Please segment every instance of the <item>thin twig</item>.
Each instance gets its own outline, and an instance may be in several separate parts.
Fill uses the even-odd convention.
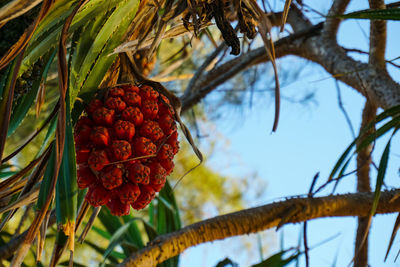
[[[356,137],[354,129],[352,123],[348,114],[345,108],[344,107],[342,100],[341,94],[341,90],[339,84],[339,83],[335,78],[335,84],[337,91],[338,104],[339,108],[342,112],[345,118],[352,135],[353,139],[357,138]]]

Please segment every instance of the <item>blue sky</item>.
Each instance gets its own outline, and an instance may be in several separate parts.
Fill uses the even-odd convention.
[[[244,120],[217,123],[217,130],[223,133],[230,141],[230,147],[223,152],[215,155],[208,161],[209,165],[218,168],[223,161],[224,168],[223,173],[236,176],[256,172],[268,184],[261,198],[249,200],[248,207],[266,204],[284,197],[307,193],[314,175],[320,171],[319,185],[325,182],[335,162],[352,140],[351,132],[338,106],[337,95],[334,81],[319,65],[307,64],[300,78],[288,87],[284,88],[283,92],[294,96],[297,92],[314,91],[316,103],[304,106],[282,101],[280,122],[277,133],[270,134],[273,121],[273,107],[270,100],[256,102],[252,109],[245,112]],[[356,222],[356,218],[334,218],[332,219],[320,219],[309,222],[308,227],[309,246],[311,246],[337,234],[337,238],[310,251],[311,266],[331,266],[338,252],[337,266],[347,266],[352,259]],[[242,246],[241,238],[231,238],[224,241],[219,241],[189,249],[182,257],[181,266],[215,266],[218,261],[228,257],[244,266],[259,262],[256,251],[249,254]],[[400,246],[396,239],[387,263],[383,263],[384,257],[396,215],[385,215],[374,218],[370,239],[370,266],[400,266],[400,262],[394,263],[393,260]],[[362,31],[369,32],[369,21],[348,20],[342,24],[339,34],[339,42],[346,47],[368,51],[368,41]],[[343,103],[351,119],[354,129],[358,132],[364,99],[358,92],[340,83]],[[389,168],[385,180],[388,186],[400,187],[399,167],[400,163],[400,139],[398,135],[392,142]],[[391,59],[399,56],[400,31],[399,22],[389,22],[387,59]],[[284,227],[285,248],[297,245],[300,225],[289,225]],[[279,252],[279,234],[272,230],[263,235],[263,244],[268,247],[269,254]],[[340,183],[337,191],[342,193],[355,191],[355,176],[349,176]],[[332,1],[302,1],[325,14]],[[374,160],[378,163],[387,140],[387,136],[378,141],[373,156]],[[284,66],[305,64],[303,60],[291,56],[279,61]],[[348,10],[356,10],[367,8],[368,1],[353,1]],[[400,80],[399,69],[388,69],[396,80]],[[246,238],[247,242],[257,243],[256,234]],[[376,172],[373,170],[371,185],[375,186]],[[366,58],[351,54],[364,62]],[[303,258],[301,266],[305,266]],[[329,194],[330,188],[324,193]]]

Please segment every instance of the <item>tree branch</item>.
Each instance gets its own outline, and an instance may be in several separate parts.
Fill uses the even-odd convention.
[[[178,231],[158,237],[154,240],[145,248],[133,254],[118,266],[134,266],[138,267],[143,266],[153,266],[181,253],[188,248],[203,243],[223,239],[234,236],[254,233],[289,223],[296,223],[318,218],[340,216],[367,216],[371,210],[373,199],[373,193],[357,193],[350,194],[313,198],[295,198],[258,207],[240,211],[216,217],[187,226]],[[400,199],[395,197],[400,194],[400,190],[383,191],[377,208],[377,212],[382,214],[396,212],[400,211]]]
[[[364,235],[369,232],[369,216],[364,217],[358,217],[358,225],[356,234],[354,263],[354,267],[364,267],[368,266],[368,235],[364,242]],[[362,149],[357,149],[357,192],[371,192],[370,179],[370,170],[372,146],[369,145]],[[366,126],[374,120],[376,115],[377,107],[370,103],[367,98],[363,112],[362,118],[362,122],[360,128],[360,133],[364,130]],[[365,137],[373,132],[373,128],[362,135],[360,140],[364,140]],[[361,141],[356,145],[360,146]]]
[[[193,88],[189,88],[192,94],[185,94],[181,97],[182,105],[182,113],[197,103],[219,85],[223,83],[245,69],[252,66],[260,63],[270,61],[266,54],[264,47],[260,47],[233,59],[219,66],[199,77]],[[279,40],[274,43],[276,58],[280,58],[289,55],[295,55],[301,53],[301,45],[305,39],[318,34],[322,28],[322,24],[318,24],[305,30],[300,31]]]
[[[317,36],[310,38],[304,46],[302,52],[299,56],[319,64],[336,79],[340,80],[355,89],[363,95],[367,97],[376,105],[385,109],[391,107],[395,106],[400,104],[400,88],[399,84],[395,82],[385,70],[374,68],[370,65],[353,59],[346,54],[343,48],[329,40]]]
[[[275,42],[276,52],[276,57],[279,58],[288,55],[295,55],[312,61],[320,65],[335,78],[354,88],[363,95],[367,97],[376,105],[385,109],[400,104],[400,85],[394,81],[384,69],[380,68],[376,68],[369,64],[358,61],[347,55],[346,51],[334,41],[326,37],[329,30],[326,22],[322,30],[322,24],[312,26],[306,18],[302,15],[301,11],[294,7],[289,14],[288,21],[296,32]],[[187,95],[181,98],[183,106],[181,111],[184,111],[196,104],[209,93],[218,86],[231,78],[240,72],[252,66],[269,60],[265,53],[264,47],[260,47],[233,59],[210,71],[199,77],[194,89],[192,87],[193,94]],[[332,7],[338,10],[344,6],[344,2],[336,1]],[[331,29],[334,26],[331,21]]]
[[[335,17],[334,16],[343,14],[346,9],[347,5],[349,4],[350,0],[335,0],[332,5],[327,15],[327,19],[326,20],[324,30],[324,37],[325,37],[336,42],[336,37],[339,26],[342,19]]]
[[[386,41],[386,20],[370,20],[370,48],[369,63],[377,67],[382,69],[386,69],[385,59]],[[385,5],[384,0],[369,0],[369,4],[371,9],[385,9]]]

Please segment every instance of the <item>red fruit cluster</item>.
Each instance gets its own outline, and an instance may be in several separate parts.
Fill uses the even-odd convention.
[[[74,135],[76,147],[76,157],[78,165],[78,188],[89,188],[85,199],[93,206],[107,205],[113,215],[121,216],[129,214],[131,205],[136,210],[142,209],[148,205],[165,184],[166,178],[172,171],[174,167],[173,158],[179,149],[178,137],[176,123],[173,118],[174,112],[167,98],[149,86],[120,85],[110,89],[103,100],[96,99],[91,102],[86,109],[87,115],[81,117],[76,124]]]

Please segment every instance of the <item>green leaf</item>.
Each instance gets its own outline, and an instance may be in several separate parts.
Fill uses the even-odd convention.
[[[373,202],[370,215],[374,215],[378,204],[381,192],[381,189],[384,179],[387,168],[389,156],[390,149],[391,139],[390,139],[386,146],[379,163],[378,171],[375,189]]]
[[[54,243],[53,252],[53,260],[57,263],[62,255],[63,252],[66,245],[68,241],[68,236],[65,235],[64,232],[61,231],[61,229],[58,229],[56,233],[56,238]]]
[[[400,106],[396,106],[385,111],[380,114],[376,117],[375,121],[369,124],[361,131],[359,136],[349,145],[340,157],[330,174],[329,178],[332,179],[337,173],[341,168],[340,174],[342,175],[350,160],[352,156],[354,156],[356,152],[364,148],[373,142],[378,138],[400,125]],[[357,150],[352,153],[351,152],[356,146],[359,141],[360,137],[364,135],[364,133],[368,131],[378,123],[389,118],[391,119],[375,131],[368,135],[364,137],[361,143],[358,145]]]
[[[111,214],[107,208],[103,208],[100,212],[98,216],[98,217],[100,220],[100,221],[106,229],[108,233],[112,234],[111,235],[117,231],[121,226],[122,228],[122,224],[118,217],[111,215]]]
[[[121,227],[111,236],[109,245],[108,246],[104,252],[103,255],[103,262],[101,266],[104,266],[106,260],[107,260],[109,256],[116,246],[120,245],[123,240],[124,236],[129,233],[129,228],[130,224],[134,222],[136,220],[138,220],[138,218],[133,218],[132,220],[126,223]]]
[[[1,76],[0,83],[0,100],[2,100],[3,96],[4,89],[6,88],[7,82],[9,80],[9,76],[12,69],[13,64],[9,64],[9,65],[4,71],[3,76]]]
[[[57,46],[61,31],[66,19],[72,12],[79,0],[60,0],[55,2],[52,8],[38,26],[27,47],[20,71],[20,75],[27,70],[41,57],[49,51]],[[81,8],[73,19],[69,32],[72,33],[100,14],[106,9],[111,8],[119,2],[118,0],[91,0]]]
[[[21,67],[20,71],[20,75],[32,67],[33,64],[41,57],[46,54],[57,46],[62,27],[64,24],[66,19],[70,14],[79,0],[60,0],[55,2],[51,10],[47,14],[44,19],[40,22],[33,35],[26,49],[24,58]]]
[[[77,94],[84,100],[88,100],[97,89],[105,74],[115,59],[117,55],[110,55],[113,51],[121,42],[125,36],[130,24],[136,13],[139,2],[138,0],[125,0],[117,3],[114,10],[110,14],[106,14],[107,18],[103,25],[101,18],[97,17],[95,21],[89,21],[83,34],[78,42],[83,44],[77,49],[76,58],[73,62],[71,70],[71,87],[73,91],[71,91],[71,102],[73,103]],[[92,37],[95,33],[94,41]]]
[[[8,136],[12,134],[20,124],[25,117],[33,103],[35,99],[40,86],[46,78],[51,64],[56,54],[56,50],[54,50],[48,54],[49,55],[44,56],[46,64],[44,68],[41,68],[41,75],[40,73],[41,78],[33,82],[32,86],[27,94],[26,94],[20,98],[14,108],[11,116],[10,121],[8,132]]]
[[[74,234],[75,221],[77,210],[77,197],[78,193],[77,180],[77,175],[75,153],[75,147],[70,113],[69,96],[67,92],[66,99],[66,125],[65,129],[66,131],[64,149],[63,157],[56,186],[56,212],[58,224],[62,224],[65,234]]]
[[[50,145],[52,145],[51,152],[46,168],[40,188],[38,199],[36,206],[36,207],[39,211],[43,206],[50,191],[51,181],[54,173],[54,169],[56,161],[56,155],[55,142],[54,142]]]
[[[94,231],[104,238],[108,240],[109,239],[111,238],[111,234],[110,234],[107,232],[94,225],[92,227],[93,232]]]
[[[142,221],[146,232],[148,236],[149,240],[150,241],[156,238],[158,234],[157,233],[156,229],[151,225],[147,222],[143,220],[140,221]]]
[[[400,20],[400,8],[393,8],[389,9],[380,9],[376,10],[372,9],[368,9],[354,12],[351,13],[338,16],[338,17],[346,19],[352,18],[356,19],[360,19],[381,20]]]
[[[158,202],[157,207],[157,233],[162,234],[164,234],[168,232],[167,229],[167,218],[165,205],[161,202]]]
[[[217,263],[218,264],[214,267],[224,267],[228,265],[232,266],[233,267],[239,267],[239,265],[231,260],[232,259],[226,258],[225,259]]]
[[[181,220],[179,211],[174,194],[174,193],[168,181],[167,181],[164,187],[159,194],[159,197],[166,201],[173,207],[173,211],[167,209],[166,214],[168,217],[170,222],[168,225],[168,232],[172,232],[180,229],[181,227]],[[163,204],[162,208],[166,208],[167,207]]]
[[[6,178],[11,176],[19,172],[17,171],[8,171],[4,172],[0,172],[0,178]]]
[[[375,141],[375,140],[388,132],[393,129],[399,126],[400,124],[400,115],[399,117],[395,117],[372,133],[363,140],[362,141],[358,147],[357,150],[358,151],[362,150],[364,148]]]
[[[0,90],[2,94],[0,96],[0,124],[3,128],[3,126],[8,126],[9,125],[8,116],[6,116],[8,108],[7,106],[9,97],[11,92],[10,92],[12,80],[13,75],[16,70],[17,62],[18,60],[14,59],[6,71],[3,77],[1,89]],[[0,136],[5,139],[0,141],[0,142],[4,141],[5,143],[6,136],[8,129],[4,128],[5,129],[1,128],[0,131]],[[0,151],[1,155],[4,151]]]
[[[73,265],[75,267],[85,267],[88,265],[85,265],[78,263],[75,261],[74,260]],[[60,266],[69,266],[69,261],[65,261],[58,264]]]
[[[165,207],[173,213],[177,212],[176,211],[174,207],[163,197],[159,195],[159,196],[156,197],[158,201],[161,201],[165,206]]]
[[[39,150],[37,154],[36,153],[36,158],[44,152],[44,151],[50,143],[51,142],[53,141],[56,128],[58,119],[58,116],[55,116],[50,123],[45,137]]]
[[[136,221],[135,221],[131,223],[129,227],[128,239],[130,240],[130,243],[135,244],[133,245],[139,248],[143,248],[144,246],[144,242],[142,238],[142,232],[139,228]],[[123,216],[123,219],[125,223],[131,220],[132,218],[132,216],[128,215],[130,216]]]
[[[107,231],[111,236],[123,225],[120,218],[111,214],[108,208],[102,208],[98,216],[102,224],[103,224]],[[129,241],[133,243],[135,241],[133,240],[132,240],[130,235],[127,235],[128,242]],[[127,249],[123,248],[125,254],[128,254],[129,252]]]
[[[103,255],[105,251],[105,249],[87,240],[85,240],[84,243],[88,245],[101,255]],[[108,260],[113,263],[116,264],[118,264],[118,259],[115,257],[119,257],[116,255],[120,255],[121,254],[117,254],[113,252],[109,255]],[[124,259],[124,256],[122,255],[121,259]]]
[[[155,207],[155,212],[157,220],[157,234],[163,234],[173,232],[181,228],[181,221],[178,208],[176,202],[172,189],[168,181],[167,181],[164,187],[160,192],[158,198],[159,201]],[[179,256],[176,256],[164,262],[159,266],[163,267],[167,267],[178,266]]]
[[[149,224],[154,226],[155,224],[155,208],[153,202],[151,202],[148,207],[149,223]]]

